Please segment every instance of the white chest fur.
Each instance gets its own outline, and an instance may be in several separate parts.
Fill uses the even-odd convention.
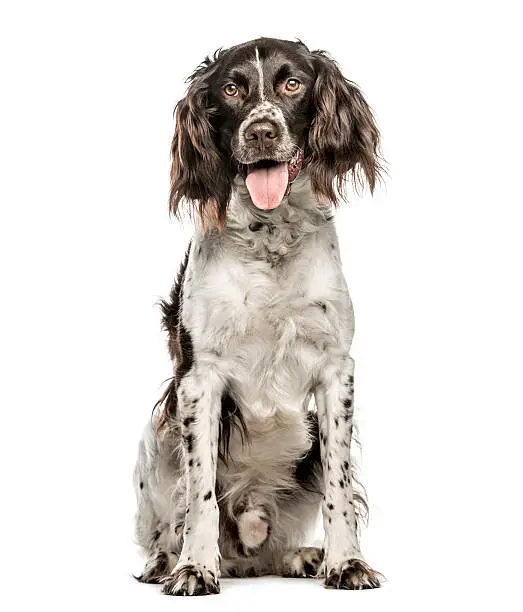
[[[352,308],[341,269],[336,235],[332,221],[289,206],[260,222],[249,210],[233,205],[225,230],[194,236],[184,287],[183,319],[190,330],[197,358],[213,360],[222,371],[247,421],[255,421],[282,412],[301,412],[320,370],[333,352],[348,351],[352,335]]]

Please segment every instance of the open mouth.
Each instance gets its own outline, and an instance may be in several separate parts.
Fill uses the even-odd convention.
[[[284,197],[289,193],[291,184],[295,180],[299,173],[302,165],[302,151],[298,149],[294,156],[288,161],[284,162],[280,162],[267,159],[250,164],[244,166],[246,174],[245,182],[253,203],[259,208],[265,210],[271,210],[278,207],[281,203]]]

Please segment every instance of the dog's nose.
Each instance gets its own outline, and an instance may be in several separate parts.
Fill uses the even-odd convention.
[[[245,132],[245,139],[255,144],[263,146],[274,142],[280,135],[278,127],[273,123],[269,121],[257,121],[250,125]]]

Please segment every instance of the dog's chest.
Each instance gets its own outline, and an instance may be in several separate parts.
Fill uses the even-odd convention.
[[[337,313],[336,302],[340,287],[340,270],[336,262],[313,235],[299,243],[292,231],[285,232],[275,229],[271,233],[253,232],[242,242],[222,251],[219,258],[214,255],[205,260],[206,252],[195,258],[194,265],[196,269],[186,295],[193,303],[184,305],[193,311],[191,328],[196,328],[202,342],[220,345],[223,351],[230,346],[266,338],[275,343],[288,340],[292,332],[297,338],[306,337],[312,341],[320,331],[326,332],[326,322],[333,322]]]
[[[197,351],[215,355],[223,368],[238,399],[259,415],[274,411],[281,404],[301,410],[317,371],[322,365],[326,349],[339,343],[340,316],[343,309],[343,284],[336,245],[316,234],[299,238],[293,233],[255,231],[242,243],[206,258],[205,245],[193,261],[194,270],[186,285],[184,316],[188,317]]]

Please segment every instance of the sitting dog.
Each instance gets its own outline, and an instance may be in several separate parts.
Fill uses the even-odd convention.
[[[358,521],[367,508],[351,462],[354,362],[349,353],[354,329],[353,311],[342,268],[332,213],[348,176],[373,190],[380,175],[379,134],[372,113],[358,88],[344,76],[324,51],[310,51],[303,43],[263,38],[220,51],[203,62],[190,77],[187,95],[175,106],[176,124],[172,145],[170,208],[176,214],[187,204],[194,213],[195,230],[169,299],[161,304],[175,373],[157,406],[141,443],[135,476],[138,510],[136,524],[137,539],[148,558],[139,581],[163,583],[163,592],[172,595],[202,595],[219,592],[219,577],[275,574],[298,577],[323,576],[326,586],[343,590],[380,587],[380,575],[367,565],[359,548]],[[304,547],[305,540],[322,506],[325,536],[323,548]]]

